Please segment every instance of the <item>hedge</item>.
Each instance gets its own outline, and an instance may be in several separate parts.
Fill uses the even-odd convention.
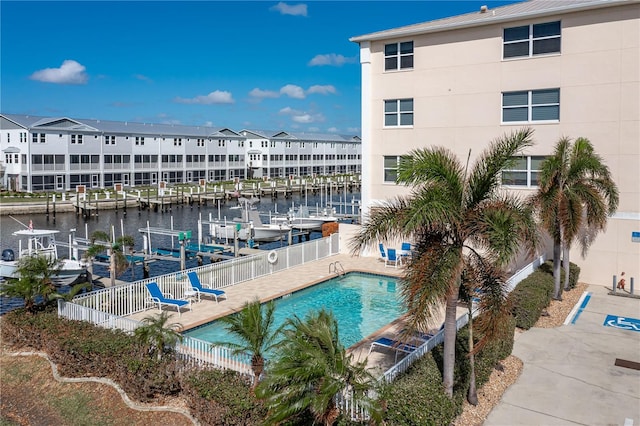
[[[580,271],[580,267],[570,261],[569,268],[569,289],[575,288],[578,282]],[[553,275],[553,260],[549,260],[542,264],[539,269],[552,275]],[[561,267],[560,271],[561,279],[561,285],[565,284],[564,283],[564,269],[561,261]]]
[[[410,369],[384,388],[383,399],[387,406],[385,421],[387,425],[443,425],[450,424],[462,411],[462,405],[468,393],[470,364],[468,356],[468,325],[458,331],[456,342],[456,364],[454,368],[454,399],[447,398],[442,385],[442,345],[437,346],[433,351],[414,363]],[[499,362],[511,354],[515,328],[515,320],[509,317],[505,326],[503,335],[488,343],[475,357],[476,384],[478,389],[487,382],[491,373]],[[474,332],[474,341],[478,341],[480,336]]]
[[[553,293],[554,287],[553,277],[546,272],[541,270],[537,270],[519,283],[509,296],[510,301],[513,307],[512,312],[516,320],[517,327],[524,329],[529,329],[536,323],[542,312],[549,304]]]
[[[202,424],[215,425],[219,424],[230,425],[255,425],[262,424],[266,414],[266,410],[260,402],[251,394],[249,382],[233,371],[209,369],[189,373],[185,379],[184,388],[184,394],[188,401],[191,410]]]

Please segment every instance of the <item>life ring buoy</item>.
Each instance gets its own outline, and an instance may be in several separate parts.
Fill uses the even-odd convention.
[[[268,254],[267,259],[270,264],[272,264],[276,263],[278,256],[277,252],[275,250],[271,250]]]

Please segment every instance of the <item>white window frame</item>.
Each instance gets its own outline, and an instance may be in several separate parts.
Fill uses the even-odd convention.
[[[398,167],[400,163],[401,156],[395,156],[383,156],[383,183],[388,184],[396,184]],[[395,158],[396,163],[393,167],[387,166],[386,161],[388,160],[392,160]],[[392,172],[395,174],[395,178],[392,180],[387,180],[387,172]]]
[[[528,25],[528,37],[521,39],[508,41],[504,41],[505,37],[505,31],[515,28],[525,27],[525,25],[514,27],[503,28],[502,59],[505,60],[509,60],[554,55],[560,55],[562,46],[562,21],[550,21],[548,22],[544,22]],[[541,53],[537,54],[533,52],[535,43],[537,41],[553,39],[556,38],[560,39],[560,46],[558,51]],[[558,22],[560,27],[559,33],[547,36],[538,37],[534,37],[534,27],[540,25],[552,24]],[[522,55],[505,57],[505,45],[514,44],[528,42],[528,55]]]
[[[403,98],[401,99],[388,99],[383,101],[383,110],[384,114],[383,119],[383,128],[412,128],[414,124],[414,116],[415,106],[413,98]],[[406,101],[409,100],[412,102],[412,109],[403,111],[401,109],[401,105],[402,101]],[[402,115],[408,115],[411,114],[411,124],[402,124]],[[386,120],[388,116],[395,116],[397,124],[387,125],[387,120]],[[387,105],[391,105],[391,103],[395,103],[396,107],[394,111],[387,111]]]
[[[414,68],[414,61],[415,57],[414,54],[415,46],[413,40],[404,41],[395,43],[389,43],[385,44],[384,49],[384,71],[389,72],[405,70],[410,70]],[[403,58],[407,58],[411,56],[411,66],[402,66],[402,62]],[[411,48],[410,52],[402,53],[402,45],[407,45],[405,44],[411,43]],[[395,67],[391,68],[387,68],[387,59],[395,59]],[[395,46],[397,52],[392,54],[387,54],[387,46]]]
[[[547,89],[512,91],[502,92],[501,119],[501,124],[506,125],[529,123],[558,123],[560,120],[560,88],[549,88]],[[557,106],[558,110],[558,118],[549,120],[533,120],[533,112],[536,107],[548,107],[550,106]],[[537,92],[547,91],[555,89],[558,93],[558,102],[554,103],[545,103],[533,104],[533,94]],[[527,120],[523,121],[504,121],[504,115],[505,109],[516,109],[518,108],[527,108]],[[504,94],[527,93],[527,104],[512,105],[504,106]]]
[[[505,187],[511,188],[526,189],[533,189],[538,188],[537,182],[534,184],[534,173],[537,173],[539,176],[540,169],[533,169],[532,166],[533,160],[540,160],[540,165],[542,162],[547,157],[543,155],[530,155],[528,156],[519,156],[514,158],[521,159],[525,159],[526,163],[523,168],[512,168],[503,170],[501,174],[501,179],[503,179],[505,173],[526,173],[526,183],[521,185],[512,183],[507,184],[505,183],[500,183]]]

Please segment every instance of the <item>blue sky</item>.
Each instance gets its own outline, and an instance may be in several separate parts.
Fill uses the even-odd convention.
[[[0,2],[1,36],[0,112],[52,116],[226,127],[233,129],[278,129],[349,134],[360,134],[360,80],[359,47],[349,37],[478,10],[483,3],[492,8],[514,1],[310,1],[306,2],[248,1],[203,1],[185,2],[151,1],[132,2],[56,1],[4,1]]]

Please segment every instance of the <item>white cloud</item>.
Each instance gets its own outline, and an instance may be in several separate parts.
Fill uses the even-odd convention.
[[[212,121],[206,121],[203,125],[206,127],[213,127],[214,125]]]
[[[331,127],[327,129],[327,132],[332,133],[338,133],[339,129],[335,127]]]
[[[280,14],[284,15],[303,16],[307,16],[307,5],[305,4],[289,5],[283,2],[280,2],[276,5],[271,7],[270,10],[274,10],[280,12]]]
[[[314,85],[308,88],[306,93],[311,94],[321,94],[325,95],[330,94],[335,94],[336,90],[334,86],[330,85]]]
[[[305,95],[304,91],[301,87],[296,85],[289,84],[284,86],[280,89],[280,93],[288,96],[292,98],[300,99],[304,99]]]
[[[292,120],[298,123],[312,123],[313,121],[313,119],[311,115],[309,114],[304,114],[300,115],[296,115],[292,117]]]
[[[291,108],[292,107],[284,107],[286,108],[282,108],[279,112],[280,115],[290,115],[301,114],[303,113],[299,111]]]
[[[310,66],[341,66],[347,63],[356,63],[356,57],[346,57],[340,54],[331,53],[329,54],[317,55],[313,58],[312,58],[308,64]]]
[[[152,82],[151,78],[148,77],[144,75],[140,74],[135,74],[134,77],[139,80],[149,82],[151,83]]]
[[[263,90],[258,88],[255,88],[249,92],[249,95],[254,98],[260,99],[269,98],[277,98],[279,97],[279,93],[274,91],[267,90]]]
[[[186,98],[176,97],[175,102],[187,104],[202,104],[206,105],[213,104],[227,104],[234,103],[234,101],[231,92],[217,90],[206,95],[200,95],[193,98]]]
[[[319,122],[324,122],[325,118],[322,114],[318,113],[313,114],[302,111],[297,110],[287,106],[279,110],[279,115],[290,115],[293,122],[306,124],[310,123]]]
[[[88,76],[85,72],[86,67],[73,60],[65,60],[59,68],[48,68],[36,71],[30,77],[30,79],[43,82],[59,84],[86,84],[88,80]]]

